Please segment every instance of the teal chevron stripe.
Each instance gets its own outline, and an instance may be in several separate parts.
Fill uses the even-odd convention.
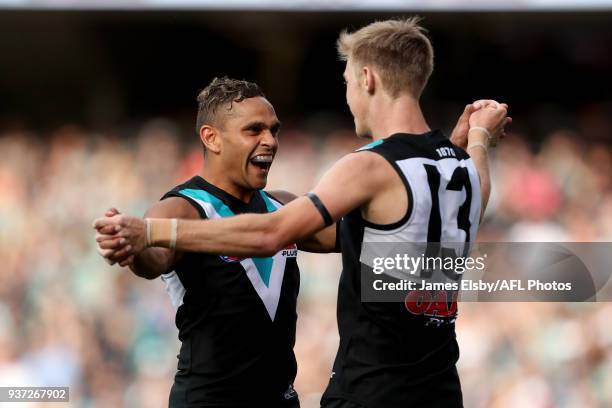
[[[266,205],[267,211],[269,212],[273,212],[277,209],[270,199],[267,194],[260,190],[259,192]]]
[[[262,280],[267,287],[269,287],[269,283],[271,275],[271,271],[273,263],[273,257],[265,257],[257,258],[259,257],[254,257],[250,259],[252,259],[255,265]]]
[[[182,194],[191,198],[209,203],[213,206],[216,212],[222,217],[229,217],[235,215],[231,209],[222,201],[218,198],[211,194],[206,191],[197,189],[183,189],[178,192]]]
[[[179,191],[181,194],[194,199],[206,202],[212,205],[217,213],[222,217],[230,217],[236,214],[220,199],[204,190],[194,189],[184,189]],[[268,288],[273,264],[273,257],[253,257],[252,259],[263,282]],[[260,193],[266,205],[268,212],[276,211],[276,208],[266,194],[260,191]]]
[[[268,286],[271,274],[271,270],[273,263],[272,257],[258,258],[252,258],[252,259],[256,266],[260,275],[266,286]],[[266,193],[260,190],[259,193],[264,201],[268,212],[276,211],[276,206],[272,202]]]
[[[384,141],[383,139],[379,139],[379,140],[374,141],[356,150],[358,151],[367,150],[375,147],[381,145]]]

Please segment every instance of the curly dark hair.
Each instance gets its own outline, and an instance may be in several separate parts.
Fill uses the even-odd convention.
[[[259,86],[252,82],[234,79],[225,76],[221,78],[215,77],[199,94],[197,98],[198,106],[198,111],[196,123],[196,132],[199,133],[201,127],[206,124],[213,124],[218,125],[217,119],[217,114],[220,108],[227,105],[227,111],[231,110],[233,102],[240,102],[246,99],[260,96],[265,97]]]

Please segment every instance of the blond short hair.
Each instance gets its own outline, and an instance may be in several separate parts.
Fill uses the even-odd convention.
[[[415,97],[419,98],[433,70],[433,49],[425,29],[419,25],[421,19],[417,16],[405,19],[397,19],[375,22],[351,33],[343,31],[337,41],[337,48],[341,60],[351,60],[361,65],[370,65],[375,67],[379,70],[384,87],[393,97],[397,97],[400,93],[408,91]]]

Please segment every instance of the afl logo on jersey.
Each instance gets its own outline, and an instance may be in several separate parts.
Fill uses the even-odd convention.
[[[281,254],[283,256],[289,258],[293,258],[297,257],[298,250],[296,244],[289,244],[289,245],[282,249]]]
[[[220,255],[221,260],[222,260],[229,263],[232,262],[239,262],[243,260],[243,258],[237,257]]]

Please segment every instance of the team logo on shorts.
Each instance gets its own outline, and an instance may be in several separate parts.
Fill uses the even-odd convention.
[[[281,255],[288,258],[293,258],[297,257],[298,250],[296,244],[290,244],[288,245],[282,249]]]

